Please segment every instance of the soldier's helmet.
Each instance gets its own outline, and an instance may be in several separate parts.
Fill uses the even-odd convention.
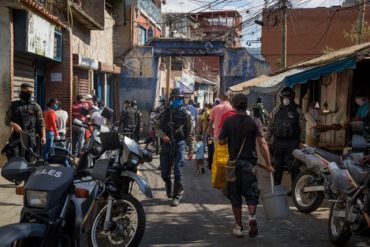
[[[288,97],[289,98],[295,98],[295,94],[294,90],[290,87],[284,87],[280,93],[280,98]]]
[[[184,98],[184,94],[182,90],[179,88],[175,88],[173,89],[172,89],[170,97],[171,99],[174,98]]]

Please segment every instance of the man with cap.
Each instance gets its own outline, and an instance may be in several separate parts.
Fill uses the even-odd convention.
[[[45,126],[42,109],[37,103],[32,100],[32,95],[34,91],[32,85],[24,82],[21,86],[21,91],[19,95],[20,100],[13,101],[7,110],[5,120],[6,125],[12,128],[12,132],[8,143],[19,143],[13,147],[12,155],[17,156],[25,157],[30,162],[30,157],[28,152],[22,149],[21,145],[19,144],[20,134],[22,132],[27,132],[31,137],[31,147],[34,151],[36,147],[36,134],[39,134],[41,137],[41,144],[43,145],[46,143]]]
[[[171,206],[178,206],[183,195],[183,191],[182,168],[184,164],[185,154],[185,146],[188,145],[188,158],[192,160],[192,143],[191,132],[192,130],[191,115],[184,107],[184,96],[182,91],[178,88],[174,88],[171,92],[169,104],[165,109],[158,119],[159,129],[160,129],[159,134],[163,141],[160,156],[161,176],[165,183],[167,197],[172,199]],[[174,187],[172,191],[171,171],[173,166],[174,176]]]
[[[306,128],[305,127],[305,118],[302,111],[294,101],[295,95],[293,89],[289,87],[284,87],[280,94],[280,99],[281,103],[271,112],[271,119],[268,128],[267,139],[273,147],[273,158],[275,171],[274,176],[275,185],[280,185],[282,180],[284,167],[288,167],[291,174],[292,184],[300,171],[299,168],[293,165],[294,159],[292,155],[293,150],[299,148],[305,141]],[[287,194],[290,195],[291,191]]]

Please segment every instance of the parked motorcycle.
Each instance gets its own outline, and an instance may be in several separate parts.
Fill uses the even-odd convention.
[[[293,183],[292,198],[294,204],[298,210],[304,213],[310,213],[318,209],[326,196],[327,199],[333,199],[330,191],[328,178],[330,174],[329,169],[329,163],[332,162],[339,164],[341,163],[342,156],[321,149],[306,146],[301,149],[297,149],[293,151],[293,156],[296,160],[293,165],[304,167],[303,171],[298,175]],[[352,122],[352,140],[351,147],[352,149],[349,154],[353,160],[359,160],[368,153],[369,148],[366,140],[363,136],[365,132],[363,122]]]
[[[151,154],[139,147],[134,141],[127,139],[122,140],[111,138],[118,133],[108,134],[108,138],[100,139],[101,145],[100,155],[95,156],[90,152],[95,150],[93,144],[87,146],[87,150],[81,155],[80,161],[75,168],[58,166],[40,166],[36,164],[28,164],[22,159],[10,160],[2,170],[2,176],[10,181],[18,183],[25,181],[24,189],[18,189],[24,196],[25,205],[21,211],[21,223],[0,227],[0,246],[61,246],[83,246],[87,244],[91,246],[105,246],[106,241],[115,246],[136,246],[142,238],[145,228],[145,215],[141,204],[131,194],[132,186],[134,182],[138,183],[140,189],[148,196],[152,196],[150,188],[146,181],[135,173],[139,162],[151,161]],[[100,231],[99,219],[101,219],[106,214],[105,221],[107,226],[103,232]],[[23,147],[29,147],[23,134]],[[108,158],[101,160],[101,156],[109,152]]]
[[[329,164],[330,177],[331,183],[331,191],[336,194],[335,200],[331,200],[332,204],[330,210],[328,225],[328,232],[330,241],[334,244],[342,246],[348,242],[352,235],[358,235],[366,237],[370,237],[370,230],[369,226],[370,222],[367,222],[364,213],[363,214],[364,207],[369,207],[370,187],[370,168],[368,165],[364,165],[354,160],[349,156],[343,157],[342,163],[337,163],[333,162]]]
[[[105,182],[105,192],[107,196],[107,204],[98,214],[94,222],[91,233],[91,241],[94,246],[137,246],[140,242],[144,234],[146,221],[145,214],[142,204],[132,195],[133,184],[136,182],[143,193],[148,197],[152,198],[152,193],[147,181],[137,174],[137,168],[140,163],[149,162],[153,159],[150,151],[143,149],[133,140],[116,132],[109,132],[107,133],[101,133],[101,138],[104,150],[114,150],[118,154],[109,160],[109,166],[105,169],[106,173]]]
[[[98,201],[99,185],[91,179],[81,179],[85,177],[94,175],[89,170],[81,169],[78,171],[71,167],[47,165],[39,165],[36,163],[29,164],[22,158],[13,158],[7,162],[2,170],[2,176],[10,181],[18,183],[25,181],[25,186],[17,188],[17,194],[23,195],[24,199],[24,205],[21,212],[20,223],[8,225],[0,227],[0,246],[83,246],[89,239],[89,235],[94,217],[95,218]],[[23,147],[29,151],[29,140],[27,135],[21,135],[21,142]]]

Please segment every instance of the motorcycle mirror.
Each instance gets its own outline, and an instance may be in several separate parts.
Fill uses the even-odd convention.
[[[114,110],[108,107],[104,107],[104,109],[102,111],[101,116],[109,120],[110,121],[111,121],[114,115]]]

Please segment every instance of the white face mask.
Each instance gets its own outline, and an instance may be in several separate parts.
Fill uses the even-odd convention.
[[[283,104],[286,106],[288,106],[290,103],[291,102],[289,98],[284,98],[283,100]]]

